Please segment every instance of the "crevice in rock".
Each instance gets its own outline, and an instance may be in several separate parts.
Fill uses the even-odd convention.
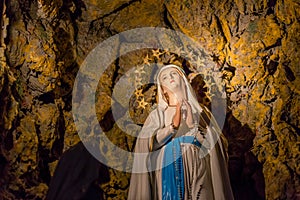
[[[281,46],[281,40],[283,39],[280,38],[278,39],[277,40],[274,44],[270,46],[265,48],[266,52],[267,51],[271,49],[276,47]]]
[[[268,105],[270,105],[275,102],[278,98],[279,97],[275,96],[271,98],[263,101],[265,103]]]
[[[49,183],[50,179],[51,179],[50,172],[48,167],[49,157],[49,150],[42,146],[41,144],[42,142],[40,138],[42,133],[41,133],[40,129],[40,125],[36,124],[35,125],[36,132],[38,139],[38,146],[37,159],[39,171],[39,178],[44,182]]]
[[[83,1],[81,0],[70,0],[66,1],[63,1],[63,5],[62,6],[59,10],[58,19],[62,20],[62,14],[66,12],[69,13],[68,21],[69,19],[71,22],[74,33],[74,35],[71,41],[74,42],[74,46],[76,47],[77,46],[78,36],[79,29],[78,28],[76,20],[80,20],[80,19],[82,15],[82,9],[86,9],[86,7]],[[72,12],[69,7],[72,2],[74,2],[75,6],[75,10]],[[55,30],[58,27],[54,27]],[[56,24],[59,25],[59,23]]]
[[[17,118],[13,119],[11,122],[7,121],[10,116],[9,115],[10,110],[13,102],[10,101],[9,98],[12,95],[11,92],[8,90],[12,87],[10,87],[8,82],[9,82],[7,74],[5,72],[4,77],[4,82],[2,91],[0,91],[0,103],[1,107],[0,120],[0,131],[1,135],[0,139],[5,151],[8,151],[12,149],[13,147],[13,133],[15,126],[13,126],[18,124],[18,122]],[[4,123],[11,123],[12,125],[11,129],[9,130],[6,128]]]
[[[30,1],[32,0],[20,0],[19,2],[18,0],[20,11],[21,9],[21,13],[23,17],[24,21],[31,20],[32,20],[32,16],[30,14],[31,9],[32,9],[31,5],[36,2],[36,0]]]
[[[101,127],[104,132],[106,132],[112,129],[115,123],[115,120],[113,116],[113,115],[111,108],[108,112],[106,112],[103,118],[104,119],[99,122]]]
[[[168,9],[166,5],[164,3],[164,21],[168,27],[169,25],[171,29],[176,30],[181,30],[180,26],[177,23],[171,13]]]
[[[54,104],[55,102],[55,95],[52,91],[50,92],[41,94],[41,95],[37,97],[37,100],[43,103],[44,104],[50,104],[50,103]]]
[[[274,13],[274,9],[276,5],[277,0],[269,0],[267,4],[268,4],[267,15],[275,14]]]
[[[96,19],[91,21],[90,23],[90,27],[89,30],[93,28],[91,27],[94,27],[94,23],[98,23],[96,22],[101,21],[105,18],[108,17],[113,14],[116,14],[129,6],[130,6],[136,2],[141,2],[141,0],[132,0],[130,1],[125,3],[120,6],[112,11],[103,15],[100,17]]]
[[[76,77],[77,74],[79,70],[79,66],[77,62],[74,61],[71,65],[64,68],[63,68],[61,73],[62,73],[59,80],[60,81],[60,85],[55,88],[54,93],[55,98],[60,98],[61,96],[65,104],[64,110],[69,111],[72,109],[72,95],[73,87]]]
[[[215,17],[218,29],[220,31],[222,38],[223,36],[224,42],[225,43],[229,42],[228,41],[225,35],[221,22],[218,16],[216,15],[213,16]],[[230,33],[231,35],[233,34],[231,33]]]
[[[1,149],[0,151],[0,184],[3,185],[4,185],[5,180],[6,182],[7,170],[7,166],[9,163],[9,161],[4,157],[6,156],[3,156]],[[0,190],[0,196],[1,198],[1,193],[2,193],[4,188],[3,188],[1,189]],[[0,141],[1,143],[1,139]]]
[[[280,116],[280,120],[284,121],[286,123],[293,128],[298,135],[299,137],[300,135],[300,130],[299,125],[295,119],[293,119],[293,115],[291,114],[291,110],[292,112],[294,106],[298,106],[293,104],[293,99],[296,98],[296,94],[293,92],[291,95],[291,96],[286,104],[286,105],[282,111],[281,115]],[[297,117],[295,116],[294,116],[295,118]]]
[[[172,17],[169,12],[167,7],[164,3],[163,6],[163,18],[164,22],[166,25],[168,27],[174,30],[175,30],[170,20],[169,19],[169,18],[173,18]]]
[[[289,66],[289,62],[284,62],[283,65],[285,72],[285,74],[288,80],[292,82],[295,81],[296,78],[292,70]]]
[[[277,61],[271,60],[270,61],[269,56],[265,56],[264,58],[263,56],[263,66],[264,64],[265,71],[267,71],[269,75],[274,75],[274,74],[276,71],[279,64]]]
[[[51,160],[49,161],[53,161],[59,159],[63,151],[64,144],[65,126],[65,121],[64,117],[63,110],[60,105],[59,107],[58,105],[59,112],[60,114],[55,126],[55,134],[57,135],[57,139],[54,142],[52,146],[51,153]]]
[[[164,23],[166,24],[167,28],[169,28],[176,31],[182,31],[179,25],[174,18],[171,13],[168,9],[166,5],[164,3],[163,7],[163,11]],[[177,41],[180,47],[185,46],[182,43],[182,42],[178,36],[176,32],[175,31],[176,37],[176,43]]]
[[[14,142],[13,137],[13,132],[11,129],[10,131],[6,131],[6,133],[3,141],[5,150],[8,151],[12,149],[13,147],[13,140]]]

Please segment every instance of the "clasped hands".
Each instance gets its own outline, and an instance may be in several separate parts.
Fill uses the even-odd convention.
[[[174,129],[178,129],[180,125],[182,119],[182,115],[184,115],[183,120],[185,120],[187,125],[189,128],[193,128],[194,126],[192,113],[192,109],[191,106],[187,100],[184,99],[180,101],[176,104],[176,111],[172,121],[172,126]]]

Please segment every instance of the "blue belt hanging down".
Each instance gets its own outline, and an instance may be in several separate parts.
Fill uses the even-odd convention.
[[[193,136],[181,136],[174,139],[168,143],[165,147],[163,162],[162,177],[162,200],[180,200],[184,198],[184,174],[183,167],[182,154],[180,144],[185,143],[193,144],[201,148],[201,145],[197,139]]]

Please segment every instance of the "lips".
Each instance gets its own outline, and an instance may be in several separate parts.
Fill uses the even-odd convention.
[[[176,81],[172,80],[169,82],[172,83]]]

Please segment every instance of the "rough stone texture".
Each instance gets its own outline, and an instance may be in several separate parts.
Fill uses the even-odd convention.
[[[300,4],[298,0],[223,0],[219,1],[173,0],[118,0],[108,1],[78,0],[10,0],[5,0],[0,3],[1,20],[0,45],[0,169],[0,199],[44,199],[57,163],[63,152],[80,141],[72,116],[72,90],[77,71],[88,53],[100,42],[120,32],[141,27],[165,27],[180,31],[199,42],[215,62],[226,88],[228,112],[223,132],[229,140],[230,173],[236,199],[300,199],[300,168],[299,135],[300,131],[299,118],[300,53],[298,49],[300,42]],[[122,102],[111,101],[113,87],[131,66],[142,63],[148,52],[151,62],[159,60],[150,52],[143,51],[130,53],[116,60],[104,74],[100,80],[96,108],[97,116],[108,137],[116,144],[125,150],[132,150],[135,139],[119,129],[111,115],[111,105],[123,107]],[[97,186],[104,191],[104,199],[126,199],[130,175],[109,168],[109,179]],[[130,100],[131,112],[134,122],[142,124],[152,106],[140,107],[134,95]],[[201,79],[193,78],[193,85],[205,105],[209,103],[204,94],[208,92]],[[144,99],[151,106],[154,102],[155,87],[142,86]],[[182,59],[178,59],[173,62],[182,63]],[[190,64],[186,67],[193,71]]]

